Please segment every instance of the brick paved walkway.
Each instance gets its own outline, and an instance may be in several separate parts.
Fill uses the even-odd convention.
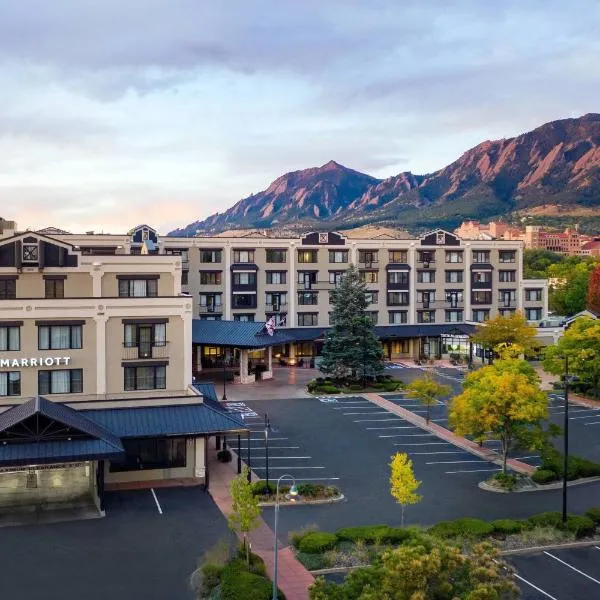
[[[278,579],[278,585],[285,595],[287,600],[308,600],[308,589],[314,581],[314,577],[310,573],[296,558],[290,547],[284,547],[279,550]],[[209,491],[218,507],[226,517],[231,511],[231,498],[229,492],[230,482],[236,475],[235,461],[226,464],[216,461],[214,454],[209,461],[210,476]],[[274,554],[273,550],[274,536],[273,532],[261,518],[260,526],[250,534],[250,538],[252,551],[260,556],[264,560],[269,576],[273,577]]]
[[[406,409],[376,394],[370,393],[365,393],[363,397],[383,408],[403,418],[407,421],[428,431],[434,434],[440,438],[481,458],[502,466],[502,458],[498,453],[480,446],[477,443],[460,436],[456,435],[451,431],[432,422],[427,424],[425,419]],[[515,459],[509,459],[506,464],[515,471],[527,475],[531,475],[537,468]]]

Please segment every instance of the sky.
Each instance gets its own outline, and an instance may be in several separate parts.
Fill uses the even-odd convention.
[[[288,171],[322,165],[332,159],[351,168],[382,178],[407,170],[422,174],[441,168],[481,141],[516,135],[551,120],[600,111],[600,3],[595,0],[561,1],[483,0],[210,0],[7,0],[0,3],[0,216],[17,221],[20,228],[58,227],[75,232],[91,230],[120,233],[143,221],[163,232],[224,210]]]

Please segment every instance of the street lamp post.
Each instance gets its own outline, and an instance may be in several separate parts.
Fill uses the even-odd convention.
[[[562,497],[562,522],[567,523],[567,489],[568,467],[569,437],[569,410],[568,406],[569,402],[568,398],[569,388],[568,356],[565,356],[565,380],[564,403],[564,453]]]
[[[225,347],[223,350],[223,390],[222,401],[227,401],[226,388],[226,360]]]
[[[270,494],[269,485],[269,458],[268,439],[270,426],[270,422],[268,418],[268,414],[266,412],[265,415],[264,433],[265,441],[265,458],[266,464],[265,469],[266,473],[265,477],[267,494]]]
[[[278,600],[278,533],[279,498],[279,487],[282,480],[287,479],[292,482],[292,486],[290,488],[289,495],[292,499],[298,496],[298,491],[294,477],[284,473],[277,481],[276,490],[274,524],[274,573],[273,577],[272,600]]]

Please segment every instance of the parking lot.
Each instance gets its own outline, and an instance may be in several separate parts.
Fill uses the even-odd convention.
[[[268,414],[274,430],[269,438],[270,456],[272,446],[280,445],[285,447],[273,449],[281,458],[269,462],[280,467],[270,475],[287,473],[304,481],[312,480],[339,485],[347,499],[341,504],[313,506],[299,506],[286,510],[280,521],[281,539],[286,540],[286,532],[314,524],[327,531],[346,526],[379,523],[400,524],[400,509],[389,494],[389,458],[397,451],[407,452],[412,458],[417,478],[423,482],[420,491],[424,500],[406,510],[407,523],[431,524],[441,520],[469,516],[490,519],[506,517],[525,517],[541,511],[560,509],[560,490],[517,494],[497,494],[480,490],[476,485],[499,468],[495,465],[471,455],[358,396],[334,399],[300,398],[246,402],[254,414],[247,423],[252,424],[251,464],[263,468],[264,462],[254,461],[254,457],[264,454],[264,413]],[[591,505],[600,505],[600,483],[569,488],[569,510],[581,513]],[[272,520],[272,510],[265,509],[265,520]]]
[[[154,490],[162,515],[150,490],[107,493],[107,515],[104,519],[4,528],[0,530],[0,575],[3,597],[27,600],[128,600],[139,598],[146,600],[190,600],[194,597],[189,586],[189,578],[202,554],[222,538],[231,538],[226,521],[208,494],[198,487]]]

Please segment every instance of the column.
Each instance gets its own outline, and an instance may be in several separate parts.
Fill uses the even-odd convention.
[[[464,321],[472,321],[471,306],[471,275],[472,253],[469,241],[465,244],[464,257],[464,285],[463,289],[464,309]]]
[[[297,283],[296,262],[296,247],[293,242],[290,246],[290,262],[289,260],[290,267],[288,272],[289,286],[288,310],[286,324],[287,327],[297,327],[296,304],[297,294],[296,287]]]
[[[547,319],[548,315],[548,293],[549,295],[548,281],[544,279],[544,284],[542,289],[543,299],[542,297],[543,303],[543,308],[542,319]]]
[[[240,383],[244,384],[253,383],[255,380],[255,374],[248,374],[248,364],[249,354],[247,349],[241,349],[240,352]]]
[[[96,372],[97,376],[96,381],[96,395],[102,395],[106,394],[106,324],[108,317],[103,314],[99,314],[94,317],[96,325]]]
[[[223,276],[225,283],[224,303],[225,311],[224,316],[225,320],[232,320],[232,301],[231,288],[232,284],[231,277],[232,279],[231,268],[231,250],[229,242],[223,249],[224,257],[224,269]]]
[[[91,272],[93,289],[92,287],[92,296],[98,298],[102,297],[102,278],[104,273],[102,272],[100,263],[94,265],[94,270]]]
[[[524,309],[523,304],[524,296],[523,269],[523,247],[524,246],[520,245],[517,251],[517,287],[516,291],[517,301],[517,308],[524,313]]]
[[[416,255],[415,242],[411,242],[408,252],[408,260],[410,268],[409,277],[409,308],[407,317],[408,319],[408,324],[416,324],[416,279],[417,281],[416,272]]]
[[[185,390],[192,384],[193,369],[192,356],[192,304],[190,299],[190,309],[186,308],[184,313],[181,317],[183,321],[183,346],[184,354],[182,380],[182,389]]]
[[[356,242],[351,243],[350,258],[350,262],[356,266],[357,268],[358,266],[358,251]]]
[[[272,379],[273,377],[272,354],[272,346],[268,346],[266,350],[267,350],[267,369],[266,371],[262,373],[262,379]]]

